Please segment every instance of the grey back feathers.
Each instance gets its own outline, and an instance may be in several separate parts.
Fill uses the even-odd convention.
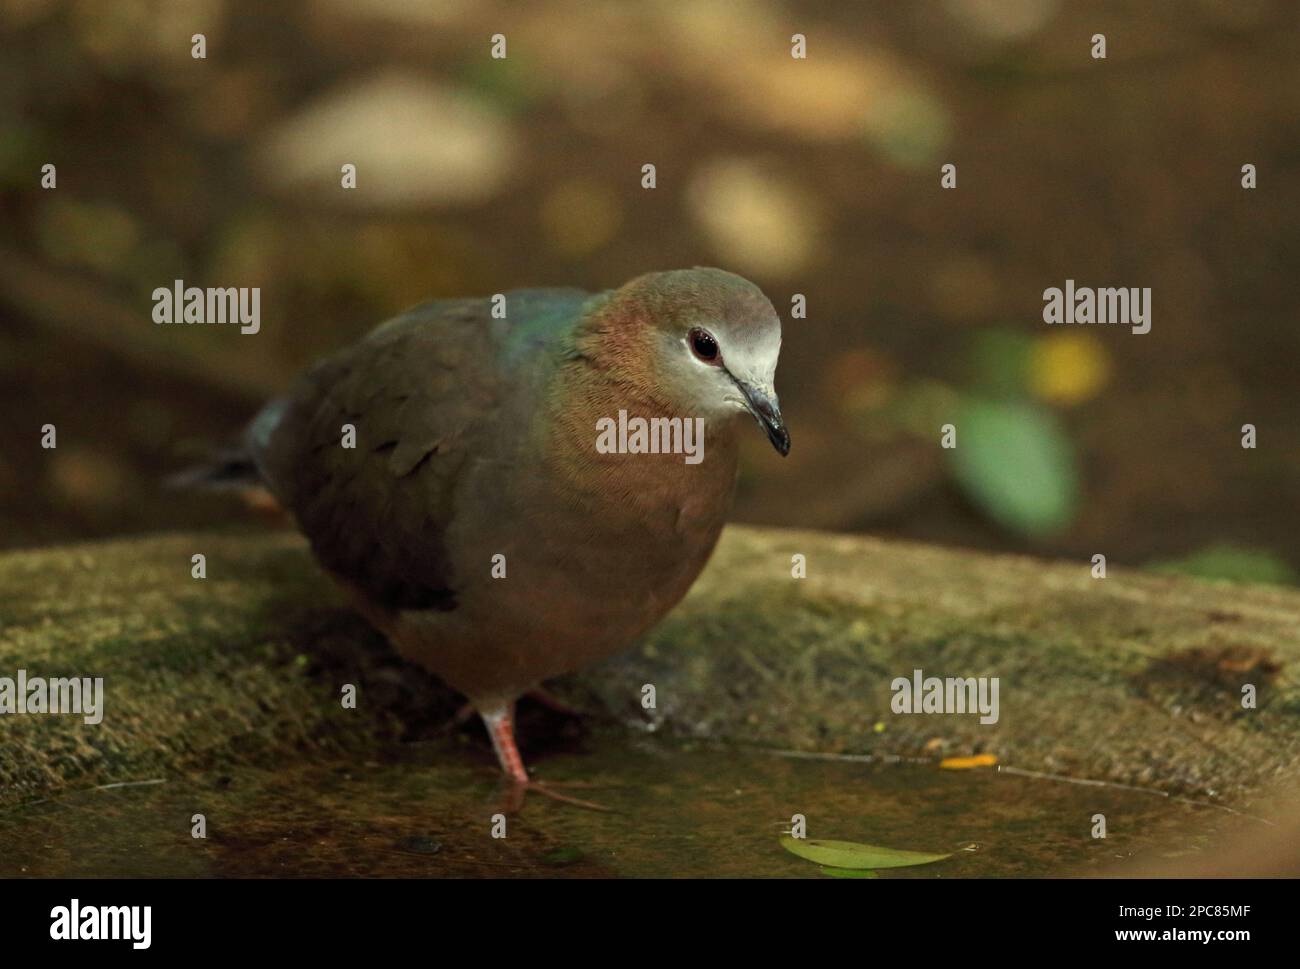
[[[527,389],[513,372],[526,353],[536,365],[547,343],[557,340],[589,294],[573,290],[508,293],[508,319],[492,319],[488,300],[448,300],[425,303],[378,327],[365,338],[313,367],[287,396],[268,405],[252,422],[246,440],[258,470],[273,494],[294,513],[323,565],[388,609],[451,609],[456,605],[455,579],[445,537],[456,511],[463,472],[469,460],[481,460],[506,447],[512,429],[497,427],[502,396]],[[342,447],[343,427],[355,427],[355,448]]]

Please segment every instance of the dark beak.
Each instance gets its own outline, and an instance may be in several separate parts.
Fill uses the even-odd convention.
[[[780,411],[779,402],[775,394],[769,394],[757,389],[738,383],[739,387],[745,398],[748,408],[763,429],[774,448],[783,456],[788,455],[791,445],[791,440]]]

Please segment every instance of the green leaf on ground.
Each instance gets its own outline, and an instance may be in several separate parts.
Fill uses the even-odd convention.
[[[832,868],[861,870],[903,867],[932,863],[950,857],[950,854],[938,854],[901,850],[879,846],[846,841],[818,839],[798,839],[784,835],[780,840],[782,847],[801,858]]]

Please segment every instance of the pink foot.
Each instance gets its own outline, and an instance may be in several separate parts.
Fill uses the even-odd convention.
[[[529,789],[558,801],[592,810],[608,812],[613,809],[596,803],[567,795],[555,790],[553,786],[530,780],[515,742],[513,723],[513,704],[503,707],[480,711],[504,775],[503,781],[508,785],[507,798],[507,813],[517,813],[522,807],[524,795]]]

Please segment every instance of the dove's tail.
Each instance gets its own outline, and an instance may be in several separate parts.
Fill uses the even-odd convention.
[[[214,452],[211,457],[203,462],[173,474],[164,479],[164,485],[171,489],[216,491],[241,493],[252,506],[262,509],[279,504],[273,494],[273,490],[258,461],[258,455],[264,452],[284,410],[285,401],[276,400],[267,405],[254,419],[245,431],[239,444]]]
[[[191,489],[225,491],[239,491],[257,488],[265,488],[265,484],[250,453],[240,448],[232,448],[217,452],[208,460],[175,473],[164,479],[165,486],[174,489],[187,490]]]

